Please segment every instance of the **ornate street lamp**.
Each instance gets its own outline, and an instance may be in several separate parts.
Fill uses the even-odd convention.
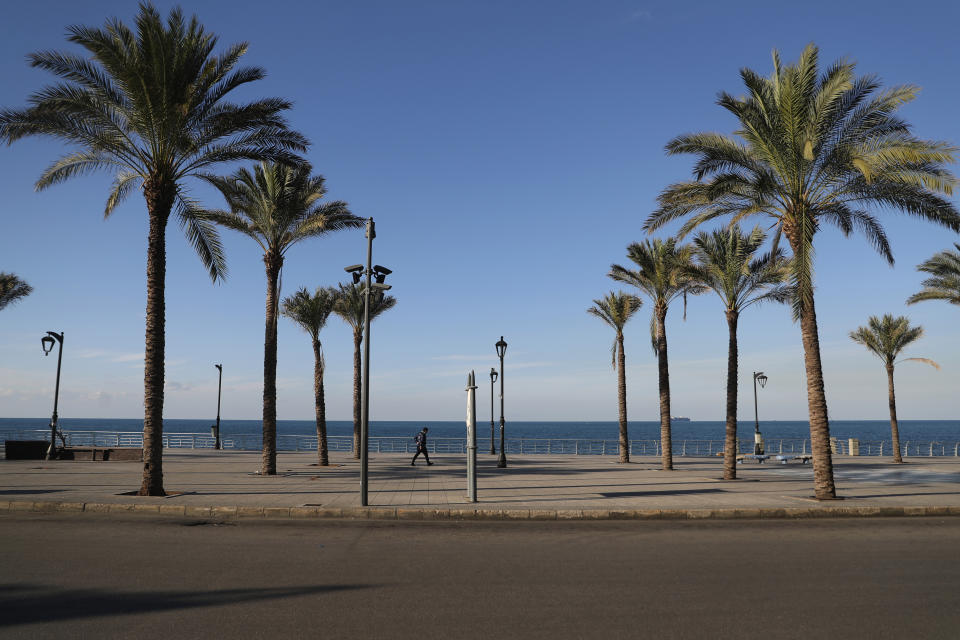
[[[496,452],[494,438],[495,425],[494,424],[494,384],[497,379],[498,374],[495,368],[491,368],[490,372],[491,386],[491,414],[490,427],[491,431],[490,436],[490,454],[495,456]]]
[[[55,441],[58,430],[58,402],[62,357],[62,352],[64,336],[63,332],[59,333],[48,331],[46,336],[41,338],[42,348],[45,356],[50,354],[55,343],[59,343],[54,405],[50,426],[51,432],[50,441],[50,445],[47,452],[47,459],[50,460],[54,459],[56,452],[56,446]]]
[[[755,441],[754,452],[755,455],[762,455],[764,451],[763,439],[759,429],[757,401],[757,383],[759,383],[761,388],[765,387],[765,385],[768,379],[763,372],[753,372],[755,404],[755,433],[754,437]]]
[[[501,335],[501,339],[495,344],[496,351],[500,360],[500,378],[501,386],[500,397],[501,401],[500,422],[500,451],[497,466],[499,468],[507,468],[507,461],[505,451],[505,434],[504,405],[504,358],[507,347],[507,344]]]
[[[359,264],[346,267],[345,271],[352,274],[354,284],[359,284],[362,275],[367,277],[363,292],[364,298],[364,368],[362,378],[362,399],[360,455],[361,467],[361,506],[368,506],[368,445],[369,387],[370,331],[370,296],[373,289],[382,292],[391,289],[391,285],[385,284],[385,279],[393,271],[380,265],[372,265],[372,248],[373,240],[376,236],[374,221],[372,217],[367,220],[365,236],[368,241],[367,263],[366,268]],[[377,282],[370,281],[373,276]]]
[[[214,365],[218,370],[219,374],[218,387],[218,400],[216,422],[213,428],[215,440],[215,449],[219,450],[222,449],[222,445],[220,435],[220,413],[221,401],[222,379],[222,364],[216,364]]]

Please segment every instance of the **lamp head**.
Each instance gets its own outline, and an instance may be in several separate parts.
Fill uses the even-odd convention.
[[[491,368],[490,372],[490,376],[491,380],[492,383],[496,381],[498,377],[498,373],[496,369],[495,368]]]
[[[765,387],[766,381],[767,383],[768,378],[769,377],[765,376],[763,372],[759,372],[761,373],[756,374],[756,379],[759,384],[760,384],[761,388]]]
[[[51,352],[55,342],[54,338],[48,335],[41,338],[42,348],[45,356]]]
[[[503,359],[504,358],[507,346],[507,344],[504,340],[502,335],[501,338],[495,345],[497,353],[499,358]]]
[[[215,364],[214,366],[222,373],[222,364]]]

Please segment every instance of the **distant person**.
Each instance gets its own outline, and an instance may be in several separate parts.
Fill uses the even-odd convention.
[[[415,462],[418,456],[422,453],[426,460],[428,465],[432,465],[434,463],[430,462],[427,447],[427,436],[428,428],[424,427],[415,437],[417,448],[416,452],[410,465],[415,466]]]

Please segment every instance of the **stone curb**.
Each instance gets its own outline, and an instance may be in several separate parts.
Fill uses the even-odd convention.
[[[549,510],[539,509],[449,509],[402,507],[270,507],[163,505],[139,503],[91,503],[40,501],[0,501],[0,512],[143,514],[196,518],[214,518],[222,520],[253,519],[327,519],[421,521],[518,521],[681,520],[781,519],[920,517],[960,516],[960,506],[831,506],[768,508],[677,509],[640,509],[636,510],[574,509]]]

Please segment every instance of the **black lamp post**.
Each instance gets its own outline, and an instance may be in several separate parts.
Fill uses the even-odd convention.
[[[492,455],[496,454],[494,435],[495,430],[494,419],[494,384],[497,379],[498,374],[495,368],[491,368],[490,372],[491,386],[491,414],[490,427],[491,431],[490,436],[490,454]]]
[[[64,337],[64,332],[59,333],[48,331],[46,336],[41,338],[42,348],[45,356],[51,352],[55,342],[59,343],[54,405],[50,426],[51,430],[50,445],[47,452],[47,459],[50,460],[55,457],[56,449],[55,440],[58,429],[58,402],[62,357],[62,349]]]
[[[374,221],[372,217],[367,220],[365,235],[368,241],[367,264],[365,270],[363,265],[351,265],[344,270],[352,274],[354,284],[359,284],[362,275],[366,276],[366,285],[363,292],[364,298],[364,368],[362,378],[362,398],[360,455],[361,467],[361,506],[368,506],[368,452],[369,382],[370,338],[370,296],[373,290],[384,291],[389,290],[391,286],[384,283],[387,276],[393,272],[389,269],[379,265],[372,265],[372,248],[373,240],[376,236]],[[375,277],[376,282],[371,282],[371,277]]]
[[[218,370],[219,377],[218,382],[218,400],[216,422],[214,429],[215,445],[215,449],[219,450],[222,449],[222,445],[220,435],[220,412],[221,402],[222,380],[222,364],[216,364],[214,365]]]
[[[764,451],[762,436],[759,429],[757,401],[757,383],[759,383],[761,388],[764,387],[768,379],[763,372],[753,372],[755,403],[755,438],[754,455],[762,455]]]
[[[504,360],[507,344],[501,335],[501,339],[496,343],[495,347],[500,360],[500,378],[501,386],[500,397],[501,401],[500,422],[500,451],[497,466],[499,468],[507,468],[507,461],[505,451],[505,442],[504,397]]]

